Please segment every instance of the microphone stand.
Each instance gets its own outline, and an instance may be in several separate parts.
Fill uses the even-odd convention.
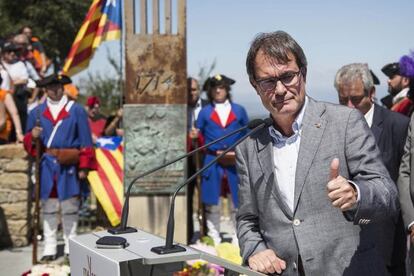
[[[108,232],[114,235],[137,232],[137,229],[132,227],[128,227],[127,224],[129,209],[129,200],[131,189],[134,183],[141,178],[170,165],[171,164],[176,162],[184,158],[191,156],[197,152],[201,150],[206,148],[211,145],[229,137],[248,128],[255,128],[259,125],[264,124],[262,119],[251,120],[246,126],[231,132],[228,134],[198,148],[197,148],[190,152],[182,155],[170,161],[141,174],[134,178],[129,185],[125,194],[125,198],[124,203],[122,210],[121,222],[119,227],[115,228],[108,229]]]
[[[235,148],[239,144],[251,135],[253,135],[264,127],[269,126],[273,123],[272,118],[266,118],[264,122],[254,128],[254,129],[244,136],[231,146],[225,150],[219,155],[205,166],[194,174],[178,187],[174,193],[171,200],[170,207],[169,216],[167,225],[166,240],[165,246],[160,246],[151,248],[152,252],[162,255],[186,251],[185,248],[173,243],[174,232],[175,222],[174,217],[175,199],[180,189],[187,185],[194,179],[203,172],[210,167],[228,152]]]

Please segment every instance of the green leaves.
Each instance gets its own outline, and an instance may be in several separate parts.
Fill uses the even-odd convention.
[[[33,35],[39,38],[44,45],[47,56],[52,58],[59,57],[63,62],[68,53],[78,31],[82,23],[92,1],[80,0],[44,0],[40,1],[32,0],[21,0],[19,1],[0,1],[0,36],[6,38],[13,34],[17,33],[19,29],[26,25],[31,27],[33,31]]]

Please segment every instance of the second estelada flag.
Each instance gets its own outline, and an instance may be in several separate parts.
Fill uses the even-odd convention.
[[[119,225],[122,212],[123,202],[123,156],[122,137],[100,137],[97,141],[95,151],[98,165],[96,170],[89,172],[88,179],[91,188],[97,199],[101,205],[106,215],[112,226]]]

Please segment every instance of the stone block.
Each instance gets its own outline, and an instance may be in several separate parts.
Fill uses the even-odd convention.
[[[29,199],[29,191],[27,190],[16,190],[4,189],[0,189],[0,204],[8,204],[20,202],[27,202]]]
[[[29,181],[28,176],[26,173],[4,173],[0,175],[0,187],[4,189],[8,189],[19,190],[28,189],[29,185]]]
[[[26,202],[26,205],[29,199],[29,197],[28,190],[20,190],[18,191],[11,191],[8,193],[7,200],[6,204],[7,203],[12,204],[10,203]]]
[[[25,158],[28,156],[25,150],[24,149],[22,144],[9,144],[5,145],[0,145],[0,158],[14,159],[17,158]]]
[[[10,159],[1,159],[0,157],[0,173],[3,173],[4,169],[6,166],[10,161]]]
[[[12,219],[13,220],[23,220],[27,219],[28,215],[28,203],[26,202],[21,202],[23,203],[4,204],[3,203],[1,207],[3,208],[6,218],[8,222]]]
[[[4,171],[7,172],[28,172],[29,165],[29,161],[26,159],[20,159],[16,158],[11,160],[7,163],[4,166]]]
[[[10,220],[7,222],[8,226],[8,230],[10,235],[15,236],[27,236],[29,227],[28,222],[27,220]]]
[[[11,238],[11,239],[13,243],[13,247],[20,247],[27,246],[29,244],[27,236],[16,236],[12,235]]]
[[[0,189],[0,204],[8,203],[8,198],[9,194],[11,191],[12,190],[8,190]]]

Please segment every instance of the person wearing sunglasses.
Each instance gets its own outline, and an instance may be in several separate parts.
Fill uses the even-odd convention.
[[[282,31],[259,34],[252,42],[245,62],[250,82],[273,120],[273,125],[259,131],[236,147],[236,163],[239,179],[239,207],[237,215],[237,233],[243,262],[253,270],[269,274],[296,275],[389,275],[382,257],[380,243],[375,234],[380,228],[380,221],[396,217],[398,209],[398,192],[381,159],[375,140],[359,110],[314,100],[306,94],[307,60],[302,48],[290,35]]]
[[[334,85],[338,93],[339,103],[346,106],[357,109],[363,114],[366,121],[373,133],[383,161],[394,183],[396,183],[399,175],[399,169],[403,152],[409,124],[409,118],[399,113],[391,111],[385,108],[380,106],[374,102],[375,94],[375,80],[379,81],[370,69],[367,64],[361,63],[353,63],[341,67],[336,74]],[[399,276],[406,275],[405,266],[406,244],[406,232],[401,214],[399,214],[398,219],[384,222],[386,227],[381,228],[377,233],[383,241],[384,250],[382,250],[384,259],[388,264],[388,269],[391,275]]]

